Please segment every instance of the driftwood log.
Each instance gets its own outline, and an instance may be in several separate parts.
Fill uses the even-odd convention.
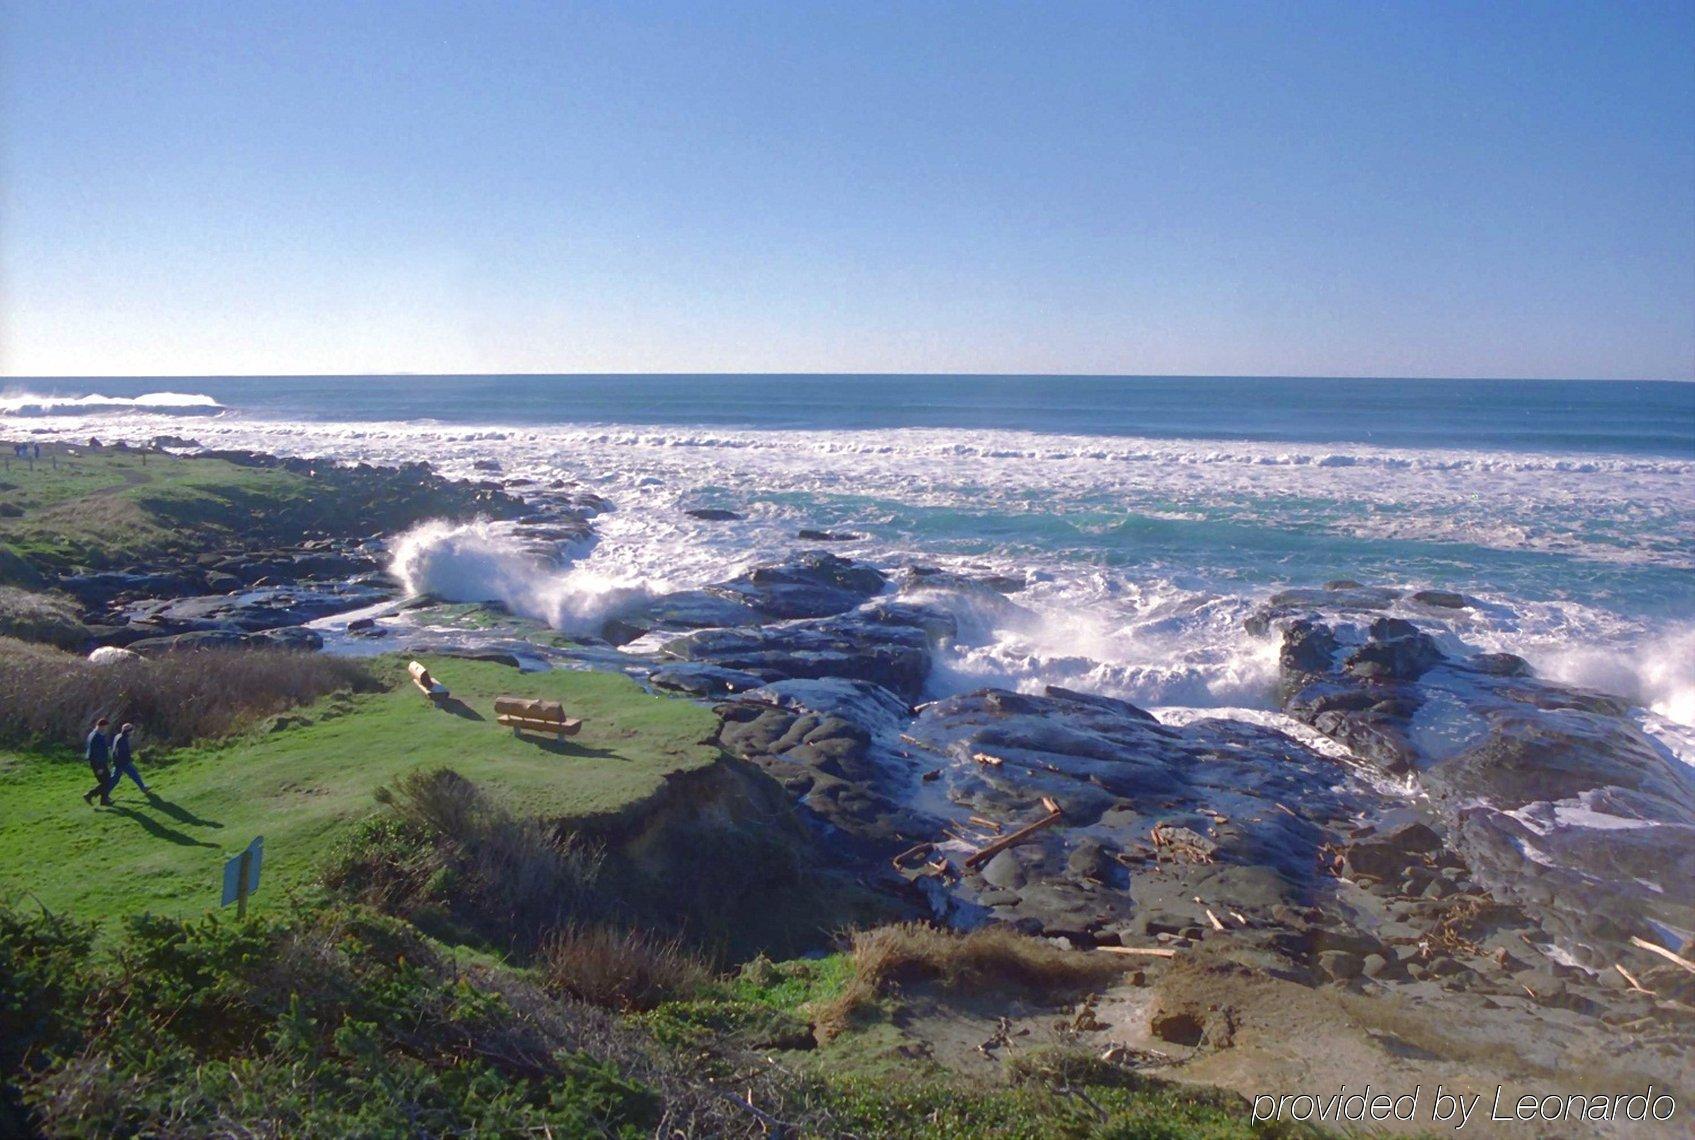
[[[1695,974],[1695,962],[1663,947],[1636,936],[1632,936],[1629,940],[1632,945],[1657,955]]]
[[[426,667],[420,662],[414,660],[407,665],[412,682],[421,693],[432,700],[446,699],[449,695],[448,689],[433,678]]]
[[[1042,803],[1048,810],[1048,815],[995,841],[967,857],[965,864],[968,869],[975,870],[1001,852],[1025,840],[1042,830],[1055,824],[1064,816],[1057,802],[1048,797],[1043,797]]]

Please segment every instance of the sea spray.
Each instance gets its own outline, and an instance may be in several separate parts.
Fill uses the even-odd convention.
[[[1615,645],[1568,645],[1543,654],[1527,653],[1542,674],[1560,682],[1619,695],[1675,723],[1695,727],[1695,624],[1676,626],[1627,648]]]
[[[618,579],[585,565],[562,565],[539,556],[507,527],[486,521],[457,523],[435,520],[421,524],[396,540],[390,569],[412,594],[428,594],[455,602],[499,602],[515,613],[543,621],[554,628],[577,635],[598,635],[605,621],[654,596],[654,589],[645,582]]]

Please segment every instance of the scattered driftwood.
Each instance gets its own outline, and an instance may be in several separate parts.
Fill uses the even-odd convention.
[[[562,703],[556,701],[536,700],[512,696],[498,696],[494,703],[498,723],[513,729],[515,733],[524,731],[560,737],[575,735],[583,725],[581,719],[567,717]]]
[[[1148,947],[1103,946],[1097,946],[1096,951],[1114,954],[1132,956],[1147,956],[1165,958],[1175,958],[1177,954],[1176,949]]]
[[[1197,863],[1213,863],[1218,844],[1187,827],[1176,826],[1160,823],[1151,828],[1150,837],[1158,854]]]
[[[1002,851],[1022,842],[1040,831],[1058,822],[1064,815],[1058,803],[1049,797],[1043,797],[1042,802],[1049,814],[1043,818],[1021,828],[986,846],[969,856],[964,862],[968,869],[976,870]]]
[[[1004,763],[1004,759],[982,752],[977,752],[972,754],[971,759],[978,764],[991,767],[1001,767]]]
[[[918,739],[908,734],[902,733],[899,737],[900,741],[912,747],[939,755],[947,756],[945,751]]]
[[[414,660],[409,663],[408,669],[412,682],[422,694],[433,701],[446,700],[450,695],[448,689],[433,678],[426,667],[420,662]]]
[[[1695,974],[1695,962],[1661,946],[1634,935],[1629,940],[1632,945],[1657,955]]]
[[[971,823],[998,834],[1002,832],[1003,826],[998,822],[977,816],[970,816],[967,821]]]
[[[1633,990],[1653,995],[1653,991],[1649,990],[1640,983],[1638,979],[1621,964],[1614,963],[1613,967],[1623,978]]]
[[[1222,932],[1226,930],[1225,925],[1211,909],[1203,907],[1205,913],[1215,931]]]
[[[893,867],[898,870],[909,870],[912,861],[927,855],[935,849],[935,843],[921,842],[894,856],[891,862]]]

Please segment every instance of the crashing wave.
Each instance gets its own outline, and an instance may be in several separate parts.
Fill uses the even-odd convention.
[[[605,622],[655,596],[646,583],[623,581],[581,565],[563,567],[538,557],[522,540],[500,525],[484,521],[462,524],[431,520],[402,535],[395,543],[391,569],[411,594],[429,594],[451,602],[499,602],[514,613],[543,621],[553,628],[576,635],[598,635]]]
[[[140,412],[163,415],[216,415],[228,410],[211,397],[203,394],[160,391],[133,397],[123,397],[94,393],[76,396],[49,395],[24,392],[0,395],[0,416],[28,416],[32,417],[104,415]]]

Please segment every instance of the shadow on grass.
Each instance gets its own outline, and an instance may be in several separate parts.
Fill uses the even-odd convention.
[[[526,733],[514,733],[515,737],[522,742],[530,744],[544,751],[563,756],[617,759],[625,759],[616,751],[611,749],[590,747],[575,743],[565,738],[544,737]]]
[[[434,702],[437,707],[456,716],[473,721],[486,721],[485,717],[459,698],[449,697],[437,697]]]
[[[152,817],[132,808],[122,805],[114,804],[103,810],[133,819],[146,831],[153,836],[181,846],[216,848],[220,845],[200,840],[167,826]]]
[[[149,792],[148,797],[152,807],[180,823],[193,826],[222,829],[224,825],[220,822],[200,817],[190,810],[160,796],[155,792]]]

